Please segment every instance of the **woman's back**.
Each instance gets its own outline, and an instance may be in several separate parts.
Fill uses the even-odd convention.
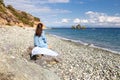
[[[47,42],[44,31],[43,30],[41,36],[34,35],[34,46],[40,47],[43,48],[47,48]]]

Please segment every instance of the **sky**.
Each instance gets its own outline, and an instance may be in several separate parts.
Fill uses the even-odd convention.
[[[19,10],[25,11],[33,15],[34,16],[39,17],[42,23],[48,27],[72,27],[70,26],[80,24],[89,27],[119,27],[120,29],[120,0],[4,0],[5,4],[7,5],[11,5],[15,8]]]

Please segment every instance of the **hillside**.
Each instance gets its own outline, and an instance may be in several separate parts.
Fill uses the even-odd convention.
[[[37,23],[41,22],[40,21],[40,19],[31,15],[32,14],[27,13],[23,11],[17,10],[10,5],[6,6],[5,5],[3,0],[0,0],[0,25],[15,25],[23,27],[24,26],[28,26],[33,27],[37,25]]]

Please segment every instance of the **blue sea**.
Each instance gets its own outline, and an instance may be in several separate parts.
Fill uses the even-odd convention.
[[[91,44],[97,47],[100,47],[101,48],[110,50],[120,52],[120,28],[88,28],[83,30],[79,29],[81,30],[77,29],[72,29],[64,28],[66,29],[60,28],[58,29],[49,29],[45,30],[46,32],[46,33],[58,36],[62,38],[68,39],[72,41],[86,44]]]

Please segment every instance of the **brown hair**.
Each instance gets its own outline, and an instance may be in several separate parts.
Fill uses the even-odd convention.
[[[35,33],[36,36],[41,36],[42,32],[43,24],[41,23],[40,22],[37,26]]]

